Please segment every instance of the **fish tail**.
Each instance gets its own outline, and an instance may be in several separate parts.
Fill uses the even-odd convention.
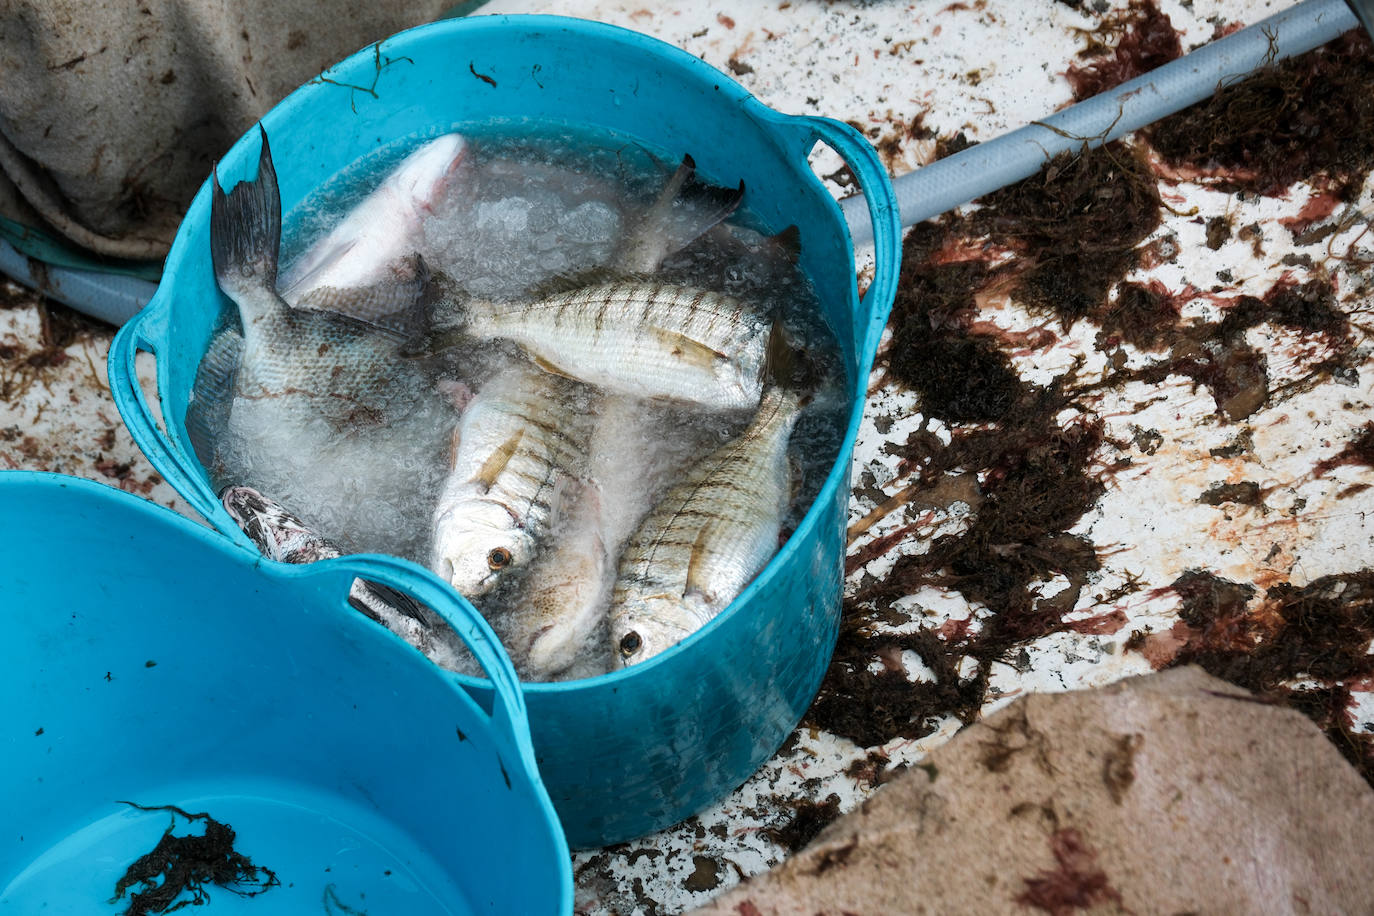
[[[622,271],[631,274],[650,274],[657,271],[663,259],[683,249],[727,218],[738,208],[746,188],[742,180],[736,188],[713,185],[695,178],[695,160],[689,155],[684,155],[682,162],[635,228],[626,247],[626,252],[616,266]]]
[[[226,195],[215,173],[211,212],[211,253],[216,278],[223,292],[238,300],[238,293],[249,293],[263,289],[276,290],[281,221],[279,188],[266,133],[260,126],[261,148],[257,177],[252,181],[240,182]]]
[[[672,206],[680,211],[682,226],[678,234],[673,240],[680,248],[730,216],[738,207],[745,193],[745,185],[742,179],[735,188],[712,185],[696,178],[694,159],[689,155],[685,155],[670,185],[673,189]]]

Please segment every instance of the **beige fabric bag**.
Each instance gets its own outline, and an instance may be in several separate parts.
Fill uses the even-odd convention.
[[[331,64],[370,43],[434,18],[451,5],[453,0],[392,0],[383,4],[321,0],[0,0],[0,215],[31,226],[47,227],[96,254],[135,259],[161,258],[167,251],[179,220],[216,158],[278,100]]]

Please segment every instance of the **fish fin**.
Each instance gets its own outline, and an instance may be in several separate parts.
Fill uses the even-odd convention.
[[[476,339],[469,332],[466,326],[450,326],[431,330],[422,336],[406,342],[399,355],[409,358],[418,358],[435,357],[447,351],[472,345]]]
[[[528,294],[535,299],[541,299],[615,282],[645,280],[649,279],[646,274],[628,272],[611,265],[604,265],[570,273],[558,273],[531,288]]]
[[[489,456],[472,480],[481,486],[484,491],[489,490],[499,476],[508,464],[519,446],[524,434],[523,429],[518,431],[508,439]]]
[[[707,567],[709,563],[709,550],[707,545],[712,533],[712,525],[706,524],[701,526],[691,549],[687,565],[683,595],[684,600],[695,597],[708,606],[714,603],[714,595],[707,581]]]
[[[215,173],[211,207],[211,253],[216,279],[221,289],[237,301],[240,293],[265,289],[276,293],[277,263],[281,227],[280,198],[277,179],[265,130],[260,125],[261,147],[257,177],[252,181],[239,182],[227,195],[223,190]]]
[[[197,369],[185,417],[185,427],[194,452],[204,467],[210,467],[214,461],[215,442],[227,423],[232,401],[243,343],[242,335],[234,328],[224,328],[214,335]]]
[[[538,368],[545,372],[564,378],[576,380],[574,376],[570,375],[561,368],[541,356],[531,354],[530,359]]]
[[[800,256],[801,248],[801,235],[799,227],[794,224],[789,226],[772,236],[767,237],[764,242],[771,248],[791,263],[796,263]]]
[[[430,284],[430,273],[422,257],[417,254],[399,260],[390,266],[391,276],[368,287],[356,288],[316,287],[293,303],[297,308],[338,313],[360,320],[371,326],[393,332],[407,339],[417,339],[426,332],[428,311],[425,293]]]
[[[803,406],[811,401],[822,380],[823,370],[813,355],[796,341],[780,319],[775,319],[770,334],[765,353],[763,379],[768,384],[787,389],[795,393],[799,404]]]
[[[683,160],[655,200],[630,232],[616,264],[623,270],[634,273],[654,273],[665,258],[685,248],[698,238],[729,217],[738,207],[745,193],[745,186],[742,180],[736,189],[717,186],[698,180],[695,175],[695,163],[691,155],[684,155]]]
[[[375,598],[391,607],[400,614],[427,626],[431,624],[430,616],[425,613],[426,609],[420,603],[410,596],[384,584],[363,579],[363,586],[370,591]]]
[[[451,470],[456,464],[457,458],[461,442],[461,425],[456,425],[449,439],[448,466]]]
[[[548,500],[550,511],[550,530],[557,530],[560,525],[575,517],[585,514],[599,515],[601,510],[601,495],[599,487],[591,481],[573,475],[564,471],[556,471],[552,494]]]
[[[792,343],[781,320],[775,319],[772,326],[766,348],[763,373],[763,379],[777,385],[786,386],[792,384],[797,368],[797,349]]]
[[[651,328],[650,333],[669,349],[670,355],[681,359],[689,364],[707,367],[713,367],[722,361],[729,361],[729,356],[681,333],[663,328]]]

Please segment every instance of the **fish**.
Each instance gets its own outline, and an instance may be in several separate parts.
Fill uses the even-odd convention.
[[[466,406],[453,435],[451,468],[434,511],[431,568],[467,598],[483,596],[527,566],[553,525],[555,510],[581,479],[591,422],[584,387],[559,376],[545,373],[523,360],[501,370],[481,387]]]
[[[594,483],[584,486],[550,531],[549,546],[534,560],[518,599],[512,603],[500,620],[500,635],[523,681],[548,681],[557,679],[578,663],[598,627],[604,626],[616,565],[615,547],[607,541],[602,506],[604,488]]]
[[[565,282],[567,289],[520,302],[470,302],[463,311],[463,332],[476,339],[505,339],[521,347],[539,368],[620,394],[718,410],[739,410],[756,408],[761,394],[774,318],[739,299],[713,291],[644,279],[627,279],[588,285],[573,277]]]
[[[790,437],[801,410],[803,398],[792,389],[774,385],[765,391],[756,414],[745,431],[695,464],[644,519],[629,540],[619,563],[608,616],[613,665],[618,668],[640,663],[685,639],[725,609],[774,556],[793,486],[788,449]]]
[[[413,332],[414,304],[429,284],[429,270],[423,259],[425,221],[434,217],[460,182],[470,158],[470,145],[460,133],[449,133],[426,142],[408,155],[379,185],[288,267],[279,280],[282,299],[294,307],[336,312],[406,332]]]
[[[691,462],[720,443],[716,433],[684,421],[683,410],[652,408],[639,400],[617,395],[599,397],[588,449],[587,484],[559,519],[542,554],[533,563],[519,594],[503,615],[503,639],[523,679],[544,681],[564,678],[572,670],[592,664],[589,648],[605,644],[596,631],[604,628],[618,559],[628,538],[661,495]]]
[[[683,249],[731,215],[743,199],[745,188],[743,180],[735,189],[712,185],[696,179],[694,159],[688,154],[649,207],[627,226],[624,241],[608,266],[614,271],[626,275],[650,274],[657,270],[667,256]]]
[[[359,425],[384,425],[404,410],[409,396],[421,382],[419,363],[402,355],[406,334],[336,312],[293,308],[277,293],[277,264],[281,224],[279,192],[267,136],[262,129],[258,174],[252,182],[241,182],[226,194],[215,174],[210,229],[211,254],[218,286],[237,307],[242,337],[233,384],[234,406],[229,413],[231,427],[243,402],[271,402],[272,421],[287,422],[324,418],[337,430]]]
[[[470,653],[460,638],[437,613],[408,596],[382,584],[355,579],[351,586],[348,601],[352,607],[402,638],[439,666],[452,671],[471,671],[474,664]],[[221,491],[220,500],[229,515],[266,558],[289,564],[311,563],[340,556],[342,552],[338,546],[312,529],[278,502],[247,486],[228,486]]]

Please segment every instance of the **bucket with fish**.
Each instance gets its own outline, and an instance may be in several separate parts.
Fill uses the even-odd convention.
[[[213,913],[287,914],[385,912],[415,914],[572,912],[568,849],[537,773],[516,675],[483,620],[442,585],[393,557],[359,555],[307,566],[266,563],[198,524],[117,489],[56,474],[0,471],[0,526],[27,534],[7,544],[0,584],[0,696],[0,796],[5,800],[0,845],[0,912],[149,914],[212,902]],[[359,576],[406,589],[447,620],[491,675],[491,704],[486,710],[444,672],[348,606],[351,583]]]
[[[367,48],[288,97],[226,154],[181,224],[157,297],[119,333],[111,353],[111,390],[135,439],[163,475],[225,536],[283,563],[359,550],[416,557],[486,613],[521,671],[540,771],[573,845],[607,845],[664,827],[726,796],[774,752],[801,717],[818,687],[838,633],[850,457],[863,408],[866,380],[895,290],[901,238],[891,186],[874,150],[850,127],[827,119],[775,113],[704,62],[659,41],[615,27],[552,16],[487,16],[425,25]],[[807,159],[817,142],[838,151],[863,187],[876,240],[874,279],[859,296],[848,226]],[[359,609],[395,628],[439,664],[463,670],[414,605],[401,606],[361,581],[354,586]],[[137,352],[155,355],[161,423],[135,381]],[[481,676],[457,676],[479,698],[493,689]],[[406,502],[418,494],[426,508],[418,518]]]

